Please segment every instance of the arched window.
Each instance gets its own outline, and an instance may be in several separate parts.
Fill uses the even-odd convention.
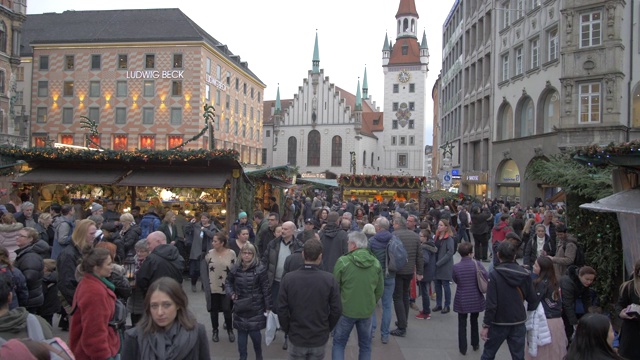
[[[366,153],[366,149],[363,153],[363,167],[366,166],[366,161],[367,160]]]
[[[341,166],[342,164],[342,141],[341,137],[336,135],[332,139],[332,148],[331,155],[332,153],[331,162],[331,166]]]
[[[497,125],[497,129],[496,133],[497,139],[495,140],[505,140],[511,138],[513,135],[513,112],[511,107],[508,103],[504,103],[501,107],[498,113]]]
[[[307,166],[320,166],[320,141],[321,139],[319,131],[313,129],[308,135]]]
[[[545,133],[552,132],[554,127],[559,126],[560,112],[559,95],[557,91],[553,90],[548,92],[547,92],[543,99],[543,105],[541,113],[538,117],[540,119],[541,117],[541,125],[538,126],[538,133]]]
[[[0,71],[0,94],[4,95],[6,90],[5,81],[6,83],[5,73],[4,71]]]
[[[374,165],[374,152],[371,153],[371,157],[370,166],[373,167]]]
[[[287,160],[288,165],[296,165],[296,161],[297,161],[296,157],[297,141],[296,137],[292,136],[288,139]]]
[[[7,35],[6,26],[4,22],[0,22],[0,51],[3,52],[7,53]]]
[[[518,122],[517,120],[519,130],[518,132],[520,137],[525,137],[529,136],[534,135],[534,130],[535,126],[534,119],[534,105],[532,100],[529,96],[520,101],[521,102],[519,106],[518,115]]]

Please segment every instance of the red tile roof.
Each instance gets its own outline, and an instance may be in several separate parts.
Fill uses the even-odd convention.
[[[393,47],[389,62],[389,65],[416,64],[420,64],[420,50],[418,42],[416,38],[406,37],[408,38],[401,38],[397,40]],[[407,55],[402,55],[402,48],[404,44],[408,45]]]
[[[418,14],[416,9],[415,0],[401,0],[400,3],[397,14],[396,13],[396,18],[400,16],[413,15],[419,18]]]

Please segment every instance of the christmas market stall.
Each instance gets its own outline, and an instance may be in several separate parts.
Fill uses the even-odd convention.
[[[241,165],[238,161],[238,152],[234,150],[139,150],[131,151],[75,149],[71,148],[30,148],[0,147],[0,155],[5,162],[25,161],[29,166],[29,172],[17,175],[13,182],[20,184],[22,191],[30,191],[31,197],[40,211],[53,202],[81,204],[85,209],[94,201],[103,202],[113,200],[117,205],[116,212],[126,212],[136,205],[141,207],[142,213],[152,204],[161,212],[167,209],[184,210],[186,214],[204,211],[211,213],[223,224],[233,220],[238,208],[251,208],[252,197],[245,195],[253,191],[251,183],[244,173]]]
[[[255,186],[255,189],[253,201],[255,210],[269,211],[271,207],[270,198],[275,197],[277,204],[282,204],[289,191],[295,184],[296,179],[298,175],[296,169],[285,165],[281,166],[246,171],[248,178],[251,179]]]
[[[426,177],[401,176],[389,175],[361,175],[343,174],[338,179],[338,183],[341,187],[342,199],[344,200],[355,199],[372,201],[375,199],[380,202],[387,202],[392,199],[403,201],[408,201],[412,199],[419,203],[420,199],[420,193],[423,189],[426,183]]]

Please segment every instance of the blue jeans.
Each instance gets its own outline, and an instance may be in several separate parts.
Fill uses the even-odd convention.
[[[381,335],[385,339],[389,339],[391,316],[392,318],[392,297],[395,286],[395,276],[384,277],[384,289],[383,294],[381,299],[382,305]],[[377,323],[377,317],[375,309],[371,319],[372,328],[371,326],[371,337],[375,334]]]
[[[450,281],[446,280],[435,280],[436,294],[436,306],[450,307],[451,301],[451,296]],[[443,288],[444,290],[444,306],[442,303]]]
[[[507,326],[493,325],[489,328],[488,339],[485,343],[481,360],[493,360],[496,354],[504,341],[506,340],[513,360],[521,360],[525,359],[524,353],[526,333],[526,329],[525,324],[518,324],[520,325]]]
[[[431,313],[430,302],[430,297],[429,292],[430,282],[419,281],[418,283],[420,295],[422,299],[422,310],[423,314],[429,314]]]
[[[346,345],[349,339],[350,333],[355,325],[358,338],[359,353],[358,360],[367,360],[371,359],[371,318],[359,319],[350,318],[342,315],[339,320],[334,330],[332,353],[332,360],[344,360],[344,354]]]
[[[261,344],[261,334],[259,330],[248,331],[244,331],[238,330],[237,342],[238,346],[239,355],[241,360],[247,360],[247,353],[248,337],[250,336],[252,341],[256,357],[256,359],[260,360],[262,359]]]

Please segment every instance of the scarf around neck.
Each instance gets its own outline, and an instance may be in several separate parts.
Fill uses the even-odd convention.
[[[158,359],[167,360],[181,360],[186,359],[189,354],[196,344],[198,338],[197,333],[197,326],[191,331],[183,329],[177,318],[170,328],[154,333],[143,334],[138,340],[140,349],[141,360],[148,360]]]

